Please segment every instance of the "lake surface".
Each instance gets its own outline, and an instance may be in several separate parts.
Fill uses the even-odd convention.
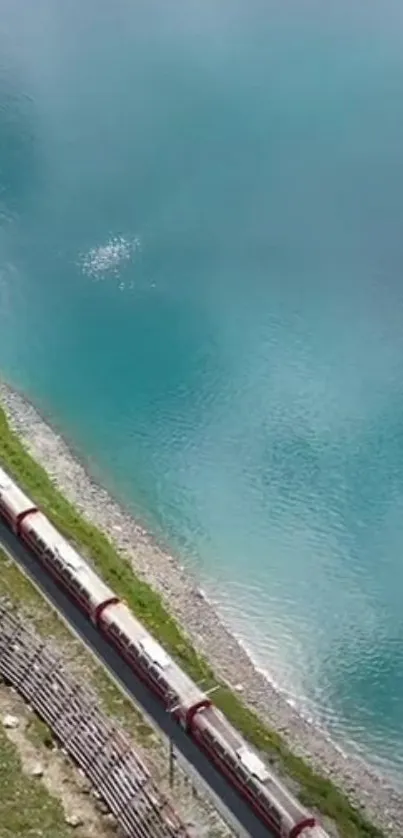
[[[0,369],[47,413],[91,462],[94,472],[191,566],[261,667],[314,718],[324,722],[341,741],[348,739],[378,763],[403,774],[403,34],[403,9],[398,2],[338,3],[244,0],[146,0],[0,1]]]

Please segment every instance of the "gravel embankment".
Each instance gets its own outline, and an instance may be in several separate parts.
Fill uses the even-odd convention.
[[[197,648],[208,657],[216,673],[242,694],[245,701],[267,719],[269,725],[281,733],[294,751],[305,758],[319,771],[333,780],[347,793],[351,801],[364,808],[370,818],[394,838],[401,838],[403,826],[403,794],[354,755],[345,755],[319,730],[308,723],[296,712],[255,667],[246,653],[221,621],[215,610],[197,587],[197,583],[175,558],[162,550],[121,506],[102,488],[93,481],[61,436],[54,431],[25,398],[4,383],[0,383],[0,401],[12,426],[18,433],[35,459],[46,469],[65,496],[108,536],[114,544],[129,560],[136,573],[159,591],[168,607],[188,633]]]

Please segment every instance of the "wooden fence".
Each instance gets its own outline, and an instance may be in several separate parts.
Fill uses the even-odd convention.
[[[189,833],[167,800],[154,784],[148,770],[137,754],[123,731],[99,710],[96,697],[91,691],[74,680],[57,654],[51,650],[45,641],[13,615],[0,602],[0,675],[17,690],[51,729],[66,751],[81,768],[115,817],[124,835],[130,838],[189,838]]]

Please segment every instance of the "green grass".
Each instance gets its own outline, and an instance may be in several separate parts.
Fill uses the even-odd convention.
[[[34,745],[52,750],[55,740],[53,733],[44,721],[36,715],[33,715],[27,726],[26,731],[27,736]]]
[[[18,437],[10,429],[4,413],[0,407],[0,462],[47,514],[56,526],[90,558],[103,577],[136,614],[194,680],[203,681],[206,687],[216,684],[217,680],[207,662],[196,652],[175,621],[165,608],[158,594],[153,591],[148,584],[136,578],[128,564],[117,553],[105,536],[95,527],[82,517],[54,486],[44,469],[35,462],[25,449]],[[280,736],[260,721],[257,715],[245,707],[239,698],[222,684],[214,697],[215,702],[247,739],[292,778],[299,783],[301,799],[306,806],[315,808],[335,821],[341,838],[384,838],[382,831],[369,823],[359,810],[352,806],[344,794],[339,791],[334,784],[315,773],[306,762],[292,754]]]
[[[27,776],[23,773],[21,763],[15,747],[7,738],[0,725],[0,838],[33,838],[41,836],[48,838],[72,838],[74,830],[65,823],[63,808],[56,798],[50,795],[40,779]]]

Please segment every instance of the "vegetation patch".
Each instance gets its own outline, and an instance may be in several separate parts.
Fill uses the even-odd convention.
[[[49,793],[39,779],[33,777],[29,777],[23,772],[21,763],[16,748],[8,739],[0,724],[0,838],[34,838],[34,836],[46,836],[46,838],[71,838],[73,834],[73,829],[66,825],[63,808],[60,802]]]
[[[51,751],[55,744],[55,738],[51,730],[44,721],[35,714],[33,714],[32,718],[27,726],[26,732],[31,742],[36,745],[44,747]]]
[[[207,688],[218,682],[207,661],[196,652],[175,621],[165,608],[159,595],[146,583],[136,577],[128,563],[124,561],[104,535],[78,512],[55,487],[45,471],[28,453],[18,437],[10,428],[3,410],[0,407],[0,462],[45,512],[60,531],[88,556],[108,584],[123,598],[138,617],[194,680],[203,682]],[[363,815],[332,782],[315,773],[306,762],[292,754],[281,737],[260,720],[257,714],[245,707],[241,700],[222,684],[215,694],[215,703],[254,746],[280,764],[285,773],[299,783],[301,800],[310,808],[314,808],[334,821],[342,838],[384,838],[384,833],[369,822]]]

